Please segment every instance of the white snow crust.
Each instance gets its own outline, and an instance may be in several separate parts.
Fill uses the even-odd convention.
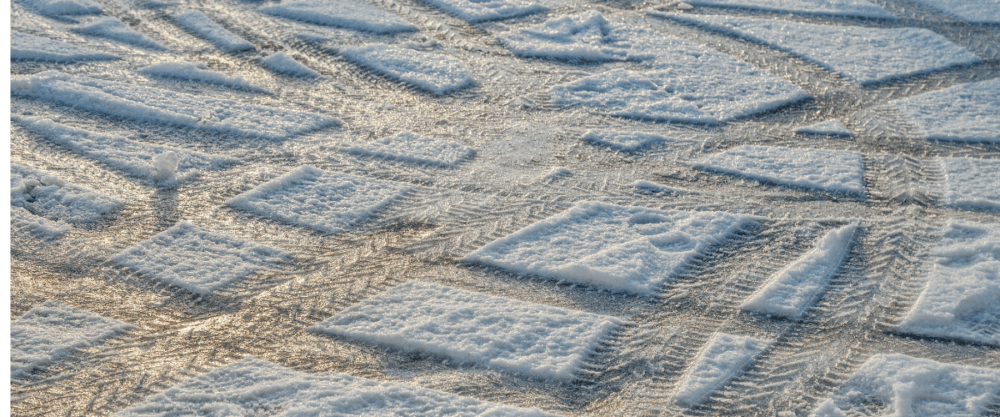
[[[644,295],[653,295],[672,274],[710,247],[726,238],[748,221],[748,217],[716,212],[697,212],[663,211],[634,207],[625,207],[585,201],[560,214],[538,222],[519,231],[490,243],[464,257],[466,262],[478,262],[506,269],[517,273],[535,275]]]
[[[235,52],[251,50],[255,49],[253,45],[221,26],[199,11],[192,10],[174,16],[174,21],[179,25],[193,33],[207,40],[222,50],[228,52]]]
[[[420,0],[470,23],[476,23],[494,20],[500,20],[532,14],[548,10],[539,4],[526,0]]]
[[[11,377],[15,379],[26,377],[35,369],[44,366],[72,353],[74,349],[90,346],[115,335],[132,326],[117,320],[102,317],[89,312],[79,310],[56,302],[48,301],[32,309],[11,323],[10,327],[11,359]]]
[[[794,129],[794,133],[805,134],[823,135],[830,136],[851,136],[850,131],[845,127],[841,121],[837,119],[834,119],[811,125],[801,127]]]
[[[750,310],[793,319],[801,316],[815,301],[826,287],[845,259],[852,244],[857,224],[851,224],[828,232],[814,248],[776,274],[767,284],[748,299],[741,307],[745,310]]]
[[[328,233],[338,233],[363,220],[406,194],[413,188],[403,183],[359,177],[347,174],[325,171],[309,166],[302,166],[278,178],[255,188],[228,201],[233,207],[274,219]]]
[[[299,62],[284,52],[277,52],[262,59],[261,62],[267,68],[275,72],[300,77],[321,77],[319,73]]]
[[[604,338],[621,325],[621,320],[612,317],[536,304],[464,291],[434,284],[413,281],[398,286],[374,298],[355,305],[327,320],[310,327],[311,331],[330,333],[350,338],[389,345],[406,350],[420,350],[448,356],[460,362],[471,362],[542,378],[568,381],[574,379],[586,359]]]
[[[124,203],[112,197],[103,195],[87,188],[69,184],[49,173],[19,164],[11,163],[11,188],[10,193],[12,206],[22,207],[35,214],[50,220],[83,223],[94,221],[109,213],[120,209]]]
[[[572,171],[567,168],[563,167],[554,167],[541,176],[541,180],[546,182],[550,182],[555,180],[561,178],[567,177],[573,175]]]
[[[148,398],[143,402],[118,413],[119,417],[198,415],[219,416],[244,415],[272,415],[279,409],[281,417],[334,416],[390,416],[437,417],[441,416],[540,417],[549,415],[536,408],[527,409],[493,403],[396,382],[380,382],[337,373],[325,373],[309,374],[282,367],[260,359],[247,358],[193,378]]]
[[[978,142],[1000,142],[1000,106],[1000,78],[984,81],[964,84],[891,102],[900,113],[920,129],[925,137],[932,140],[940,140]]]
[[[63,235],[71,229],[70,225],[62,221],[53,221],[35,215],[28,211],[22,207],[11,206],[11,225],[12,229],[23,229],[34,235],[44,239],[52,239]]]
[[[476,84],[465,64],[457,59],[447,55],[418,51],[391,45],[373,44],[369,45],[343,48],[337,52],[349,61],[392,79],[403,82],[437,95],[447,94]]]
[[[745,336],[740,336],[720,333],[716,333],[693,361],[692,367],[684,376],[680,382],[674,396],[675,401],[691,406],[697,405],[704,401],[708,396],[744,371],[749,364],[774,342]]]
[[[23,33],[10,31],[10,51],[12,60],[27,60],[61,62],[66,62],[96,60],[115,60],[120,58],[114,55],[62,42]]]
[[[866,0],[685,0],[689,4],[695,6],[725,7],[776,12],[801,13],[806,14],[891,19],[897,18],[885,9]]]
[[[943,204],[950,207],[995,210],[1000,208],[1000,161],[996,160],[965,158],[940,158],[945,175],[944,186],[944,192],[941,198]]]
[[[475,149],[457,143],[442,141],[410,132],[404,132],[372,142],[358,144],[343,149],[347,153],[387,158],[412,163],[438,165],[448,167],[454,167],[475,154]]]
[[[498,36],[499,40],[516,55],[527,58],[535,57],[559,60],[593,62],[614,61],[626,59],[628,54],[627,44],[619,44],[620,40],[612,34],[612,28],[599,12],[592,10],[576,15],[554,17],[539,25]]]
[[[630,132],[603,130],[589,130],[582,138],[583,140],[608,147],[617,150],[625,152],[635,152],[647,147],[659,144],[668,140],[666,137],[656,134],[640,132]]]
[[[209,69],[205,63],[201,62],[161,62],[138,69],[138,72],[147,75],[156,77],[181,79],[219,85],[239,89],[261,91],[266,91],[261,87],[251,83],[241,76],[232,76],[216,71]]]
[[[996,0],[911,0],[917,3],[938,10],[972,23],[1000,23],[1000,1]]]
[[[27,0],[26,3],[34,10],[40,14],[48,16],[79,15],[97,14],[102,13],[102,9],[97,4],[90,0]]]
[[[335,118],[309,113],[238,103],[233,101],[193,95],[160,89],[68,75],[55,71],[47,71],[31,75],[11,77],[11,94],[32,97],[70,106],[80,106],[92,111],[142,122],[168,124],[231,134],[251,136],[277,140],[286,139],[295,135],[329,126],[338,123]]]
[[[292,0],[276,5],[262,7],[257,10],[265,14],[322,25],[338,27],[381,34],[417,31],[417,27],[401,17],[383,10],[367,2],[348,0]]]
[[[152,39],[128,26],[120,20],[116,18],[107,16],[99,17],[88,23],[74,27],[72,30],[78,33],[110,39],[125,43],[157,50],[165,50],[167,49]]]
[[[777,147],[753,146],[740,146],[710,156],[693,166],[697,169],[719,172],[773,183],[862,196],[864,195],[864,185],[863,176],[864,170],[863,157],[859,152],[850,151],[815,149],[797,149]]]
[[[818,25],[781,20],[684,14],[665,14],[662,16],[743,37],[795,55],[831,71],[842,75],[863,85],[878,83],[898,78],[931,72],[955,66],[973,64],[981,62],[974,54],[930,30],[913,28],[900,28],[884,29],[837,25]]]

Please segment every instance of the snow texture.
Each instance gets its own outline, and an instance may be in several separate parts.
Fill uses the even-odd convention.
[[[587,358],[604,339],[622,323],[616,318],[469,292],[438,285],[413,281],[396,287],[376,297],[353,306],[331,318],[311,327],[312,331],[330,333],[349,338],[390,345],[405,350],[420,350],[447,356],[461,362],[470,362],[542,378],[567,381],[573,380]]]
[[[850,131],[845,127],[841,121],[837,119],[827,121],[807,126],[796,128],[794,133],[833,136],[842,136],[847,137],[851,136]]]
[[[275,72],[292,76],[314,78],[322,75],[301,63],[300,63],[290,56],[283,52],[277,52],[262,59],[261,62],[265,67]]]
[[[892,103],[898,111],[912,123],[918,127],[926,139],[972,142],[1000,142],[1000,102],[1000,77],[991,80],[969,83],[894,101]]]
[[[279,250],[204,230],[186,222],[182,222],[112,257],[111,261],[167,283],[202,294],[210,293],[230,283],[245,277],[287,258],[289,254]]]
[[[120,58],[114,55],[62,42],[27,34],[11,31],[10,51],[12,60],[26,60],[60,62],[67,62],[97,60],[115,60]]]
[[[251,50],[255,49],[253,45],[224,28],[199,11],[189,11],[184,13],[174,16],[174,21],[182,27],[214,44],[220,49],[227,52],[235,52]]]
[[[341,48],[338,53],[349,61],[394,80],[400,81],[437,95],[443,95],[476,84],[465,64],[457,59],[447,55],[423,52],[391,45],[375,44],[371,45]]]
[[[398,16],[385,11],[369,3],[360,1],[346,0],[329,1],[325,0],[292,0],[276,5],[262,7],[258,10],[265,14],[322,25],[338,27],[381,34],[418,31],[418,27]]]
[[[842,75],[863,85],[873,84],[903,77],[927,73],[955,66],[974,64],[982,61],[973,54],[928,29],[906,28],[883,29],[837,25],[820,25],[768,19],[758,19],[728,16],[709,16],[685,14],[665,14],[666,17],[743,37],[795,55],[831,71]]]
[[[920,358],[915,358],[899,354],[875,355],[858,369],[855,373],[838,391],[832,398],[822,403],[810,417],[834,417],[847,415],[843,410],[856,403],[868,403],[885,404],[886,408],[879,415],[902,417],[912,416],[969,417],[981,415],[990,404],[994,402],[1000,389],[1000,372],[993,369],[947,364]]]
[[[167,49],[152,39],[128,26],[119,19],[113,17],[104,16],[95,19],[89,23],[78,26],[72,29],[77,33],[105,38],[137,46],[158,50],[165,50]]]
[[[26,3],[34,10],[40,14],[48,16],[77,15],[99,14],[103,11],[97,4],[90,0],[27,0]]]
[[[689,406],[694,406],[700,404],[712,393],[742,373],[747,366],[774,342],[750,337],[716,333],[693,361],[693,365],[680,382],[674,396],[675,400]]]
[[[665,137],[657,134],[638,132],[629,132],[602,130],[590,130],[583,136],[583,140],[624,152],[635,152],[647,147],[656,145],[669,140]]]
[[[11,89],[13,95],[27,96],[75,107],[79,106],[91,111],[143,122],[168,124],[237,135],[251,136],[277,140],[286,139],[295,135],[329,126],[338,123],[335,118],[314,114],[238,103],[233,101],[193,95],[153,88],[68,75],[55,71],[46,71],[32,75],[11,77]]]
[[[437,165],[447,167],[454,167],[475,154],[475,149],[455,143],[436,140],[432,138],[407,131],[372,142],[359,144],[345,148],[344,151],[353,154],[387,158],[411,163]]]
[[[199,62],[162,62],[144,67],[138,70],[138,72],[149,76],[187,80],[219,85],[239,89],[259,91],[267,91],[262,88],[251,83],[241,76],[232,76],[216,71],[209,69],[206,64]]]
[[[863,196],[864,192],[863,174],[864,170],[863,157],[859,152],[850,151],[815,149],[797,149],[777,147],[751,146],[739,146],[711,156],[693,166],[697,169],[719,172],[782,185],[786,185]]]
[[[534,417],[549,416],[537,408],[525,409],[493,403],[396,382],[380,382],[337,373],[302,373],[255,358],[247,358],[193,378],[148,398],[143,402],[118,413],[119,417],[198,415],[224,416],[237,415],[273,415],[280,409],[280,416],[290,417],[305,416],[401,416],[424,417],[453,416],[489,416],[494,417],[519,416]]]
[[[52,221],[35,215],[21,207],[11,207],[11,229],[23,229],[36,236],[45,239],[52,239],[63,235],[71,229],[70,225],[61,221]]]
[[[117,320],[105,318],[92,313],[75,309],[65,305],[50,301],[35,307],[11,323],[10,327],[11,359],[11,377],[15,379],[27,377],[33,370],[54,362],[72,353],[75,349],[93,345],[117,334],[132,326]]]
[[[359,177],[347,174],[323,171],[310,166],[302,166],[283,176],[255,188],[228,201],[233,207],[274,219],[328,233],[338,233],[365,219],[398,199],[411,190],[411,186],[395,182]]]
[[[572,176],[572,171],[567,168],[563,167],[554,167],[551,169],[541,177],[541,180],[545,182],[550,182],[562,178]]]
[[[813,249],[779,272],[761,289],[749,298],[742,306],[743,310],[750,310],[793,319],[800,317],[815,301],[827,286],[840,267],[849,252],[857,226],[855,223],[831,231],[824,236]]]
[[[995,160],[964,158],[940,158],[945,175],[944,186],[944,192],[941,198],[943,204],[950,207],[995,210],[1000,209],[1000,182],[1000,161]]]
[[[540,4],[524,0],[420,0],[470,23],[476,23],[494,20],[500,20],[532,14],[548,10]]]
[[[51,220],[78,223],[92,222],[99,219],[104,215],[119,209],[125,204],[112,197],[103,195],[87,188],[69,184],[49,173],[11,162],[11,205],[25,208],[32,213]]]
[[[666,280],[695,257],[726,238],[748,221],[748,217],[716,212],[697,212],[663,211],[634,207],[625,207],[593,202],[583,202],[560,214],[538,222],[519,231],[490,243],[464,257],[466,262],[478,262],[506,269],[517,273],[535,275],[644,295],[653,295]]]
[[[899,327],[901,332],[937,337],[958,339],[1000,346],[1000,334],[997,330],[1000,319],[1000,226],[957,221],[952,221],[945,227],[943,236],[932,251],[932,264],[928,282],[922,293]]]
[[[688,4],[695,6],[703,6],[736,8],[784,13],[797,13],[817,15],[840,16],[891,19],[897,18],[882,7],[865,0],[686,0]]]
[[[499,40],[516,55],[526,58],[542,58],[571,61],[598,62],[624,60],[628,53],[627,45],[619,44],[619,39],[612,35],[612,28],[598,11],[589,11],[576,16],[563,16],[550,19],[539,25],[498,36]]]
[[[911,0],[917,3],[932,8],[951,15],[972,23],[1000,23],[1000,1],[996,0]]]

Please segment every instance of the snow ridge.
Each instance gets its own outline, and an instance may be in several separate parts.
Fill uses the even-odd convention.
[[[896,17],[885,9],[866,0],[685,0],[689,4],[695,6],[727,7],[776,12],[788,12],[818,15],[847,16],[871,18],[896,19]]]
[[[711,156],[694,165],[695,169],[718,172],[784,185],[788,185],[860,196],[864,196],[864,174],[863,156],[858,152],[817,149],[798,149],[756,146],[739,146]]]
[[[11,31],[11,41],[10,45],[11,59],[16,60],[28,60],[58,62],[67,62],[97,60],[116,60],[121,58],[114,55],[62,42],[23,33]]]
[[[436,54],[390,45],[374,44],[362,46],[342,48],[337,52],[349,61],[392,79],[409,84],[436,95],[444,95],[476,84],[464,63],[448,55]]]
[[[87,188],[69,184],[49,173],[19,164],[11,163],[11,205],[24,208],[33,213],[54,221],[59,220],[76,223],[85,223],[95,221],[105,215],[123,207],[124,203],[112,197],[103,195]]]
[[[369,3],[350,0],[325,1],[321,0],[292,0],[276,5],[262,7],[258,9],[262,13],[315,24],[338,27],[380,34],[387,34],[417,31],[418,27],[396,15],[387,12]]]
[[[625,59],[628,52],[627,45],[619,45],[617,38],[611,35],[612,28],[599,12],[591,10],[576,16],[564,16],[550,19],[539,25],[497,37],[510,50],[517,55],[524,58],[536,57],[559,60],[592,62],[615,61]]]
[[[22,207],[11,206],[11,229],[23,229],[34,235],[44,239],[53,239],[61,236],[71,230],[71,226],[63,221],[54,221],[37,216]]]
[[[264,88],[251,83],[241,76],[232,76],[216,71],[209,69],[205,63],[199,62],[161,62],[138,69],[138,72],[149,76],[179,79],[202,82],[224,86],[232,88],[264,92],[268,92]]]
[[[174,21],[184,28],[216,45],[220,49],[227,52],[236,52],[254,50],[254,46],[248,42],[224,28],[199,11],[193,10],[174,16]]]
[[[420,0],[470,23],[477,23],[495,20],[500,20],[542,12],[548,10],[539,4],[524,0]]]
[[[299,62],[284,52],[277,52],[262,59],[261,64],[275,72],[293,76],[314,78],[322,75]]]
[[[581,139],[593,143],[605,146],[612,149],[624,152],[635,152],[647,147],[653,146],[664,142],[668,140],[666,137],[656,134],[640,132],[627,132],[604,130],[589,130]]]
[[[168,50],[166,48],[150,38],[126,25],[120,20],[116,18],[107,16],[103,16],[95,19],[89,23],[77,26],[72,29],[75,32],[82,34],[101,37],[114,40],[121,42],[156,50]]]
[[[1000,2],[993,0],[913,0],[914,2],[940,11],[972,23],[1000,23]]]
[[[694,406],[700,404],[712,393],[736,377],[755,359],[765,350],[772,345],[773,341],[763,340],[750,337],[716,333],[694,360],[692,367],[684,376],[680,382],[674,396],[675,400],[689,406]]]
[[[823,135],[830,136],[839,136],[850,137],[851,135],[850,131],[845,127],[841,121],[837,119],[834,119],[811,125],[801,127],[794,129],[794,133],[805,134]]]
[[[26,3],[34,10],[40,14],[47,16],[80,15],[98,14],[102,13],[102,9],[97,4],[90,0],[27,0]]]
[[[945,175],[944,190],[941,200],[945,206],[960,208],[967,208],[985,210],[995,210],[1000,209],[1000,183],[996,182],[1000,175],[1000,161],[996,160],[965,158],[940,158]]]
[[[447,167],[454,167],[475,154],[475,149],[452,142],[439,141],[429,137],[408,132],[407,131],[372,142],[355,145],[345,148],[344,151],[353,154],[389,158],[411,163],[437,165]]]
[[[48,301],[35,307],[11,323],[10,335],[11,347],[11,377],[15,379],[27,377],[33,370],[44,366],[72,353],[74,349],[93,345],[126,330],[132,326],[117,320],[106,318],[52,301]]]

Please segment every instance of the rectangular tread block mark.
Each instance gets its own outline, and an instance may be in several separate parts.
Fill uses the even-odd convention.
[[[222,50],[228,52],[235,52],[251,50],[255,49],[253,45],[219,25],[201,12],[192,10],[174,16],[174,20],[181,26],[195,34],[207,40]]]
[[[117,320],[102,317],[92,313],[72,308],[56,302],[49,301],[32,309],[11,323],[11,378],[24,377],[37,368],[53,362],[71,353],[76,348],[86,347],[113,336],[131,327],[130,325]]]
[[[12,162],[10,187],[11,206],[23,208],[32,213],[49,220],[77,223],[86,223],[98,220],[105,215],[121,209],[125,203],[113,197],[104,195],[88,188],[70,184],[50,173]]]
[[[674,399],[678,402],[692,406],[698,405],[714,392],[743,372],[757,356],[773,344],[773,341],[762,340],[746,336],[740,336],[718,333],[713,336],[695,359],[691,368],[682,378],[674,395]]]

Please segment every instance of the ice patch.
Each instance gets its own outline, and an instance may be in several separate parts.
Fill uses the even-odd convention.
[[[328,233],[338,233],[361,221],[400,198],[413,188],[405,184],[389,181],[370,179],[347,174],[323,171],[310,166],[302,166],[283,176],[255,188],[228,201],[233,207],[274,219]]]
[[[450,56],[418,51],[411,49],[388,45],[377,44],[343,48],[337,52],[349,61],[383,75],[391,79],[407,83],[428,92],[438,95],[442,95],[456,91],[466,87],[473,86],[475,82],[464,63]]]
[[[589,130],[582,138],[583,140],[608,147],[617,150],[625,152],[634,152],[644,148],[662,143],[668,140],[666,137],[655,134],[639,132],[627,132],[603,130]]]
[[[120,209],[124,203],[114,198],[100,194],[90,189],[70,184],[48,173],[11,162],[11,205],[24,208],[36,215],[52,220],[59,220],[76,223],[84,223],[98,220],[104,215]]]
[[[369,342],[385,344],[406,350],[420,350],[451,357],[460,362],[470,362],[542,378],[569,381],[575,379],[586,359],[605,338],[622,323],[616,318],[469,292],[438,285],[413,281],[396,287],[376,297],[353,306],[331,318],[308,328],[312,331],[329,333]]]
[[[863,174],[864,170],[863,157],[859,152],[816,149],[796,149],[776,147],[750,146],[741,146],[710,156],[693,167],[697,169],[719,172],[784,185],[803,187],[831,192],[851,194],[859,196],[864,196]]]
[[[72,29],[74,31],[78,33],[110,39],[129,44],[159,50],[166,50],[166,48],[145,35],[131,28],[118,19],[113,17],[104,16],[95,19],[89,23],[78,26]]]
[[[398,16],[385,11],[369,3],[349,0],[332,1],[322,0],[292,0],[276,5],[262,7],[257,10],[265,14],[322,25],[339,27],[381,34],[417,31],[418,27]]]
[[[251,50],[255,49],[253,45],[214,22],[200,11],[189,11],[184,13],[174,16],[174,21],[182,27],[214,44],[220,49],[227,52],[235,52]]]
[[[368,143],[364,143],[347,147],[343,151],[354,154],[394,159],[410,163],[438,165],[448,167],[454,167],[463,161],[473,156],[476,152],[473,148],[451,142],[440,141],[429,137],[407,132],[403,132],[398,134]]]
[[[258,91],[268,91],[261,87],[253,84],[240,76],[232,76],[216,71],[209,69],[206,64],[199,62],[162,62],[144,67],[138,70],[138,72],[149,76],[187,80],[219,85],[239,89]]]
[[[1000,161],[995,160],[964,158],[940,158],[945,175],[944,186],[944,192],[941,198],[943,204],[950,207],[1000,210]]]
[[[90,0],[27,0],[26,3],[34,10],[40,14],[48,16],[75,15],[99,14],[103,11],[97,4]]]
[[[507,34],[498,36],[499,40],[516,55],[527,58],[535,57],[559,60],[596,62],[621,60],[626,58],[628,53],[627,44],[619,45],[619,39],[612,35],[612,28],[598,11],[589,11],[576,16],[564,16],[550,19],[539,25]]]
[[[60,236],[71,230],[71,226],[65,222],[59,221],[52,221],[35,215],[21,207],[11,207],[11,229],[23,229],[36,236],[45,239],[52,239]]]
[[[817,246],[790,265],[779,272],[761,289],[749,298],[741,307],[745,310],[751,310],[794,319],[800,317],[815,301],[826,287],[845,259],[852,244],[857,225],[851,224],[829,232],[818,242]]]
[[[680,382],[674,396],[674,400],[690,406],[697,405],[704,401],[709,395],[742,373],[748,365],[774,342],[750,337],[716,333],[695,359],[691,368],[684,376]]]
[[[911,0],[917,3],[938,10],[972,23],[1000,23],[1000,1],[994,0]]]
[[[799,13],[819,15],[860,17],[890,19],[897,19],[894,15],[883,8],[868,1],[862,0],[688,0],[687,3],[696,6],[726,7],[776,12]]]
[[[242,104],[232,101],[180,93],[167,90],[67,75],[56,71],[47,71],[31,75],[11,77],[11,91],[13,95],[28,96],[66,105],[85,108],[92,111],[142,122],[168,124],[224,133],[280,140],[335,124],[337,120],[331,117],[302,112]]]
[[[470,23],[477,23],[486,21],[507,19],[546,11],[547,9],[539,4],[524,0],[420,0]]]
[[[927,139],[974,142],[1000,142],[1000,97],[1000,78],[984,81],[964,84],[891,102],[900,113],[919,128]]]
[[[499,239],[465,256],[466,262],[478,262],[510,270],[519,274],[534,275],[644,295],[653,295],[666,280],[695,257],[729,236],[748,221],[748,217],[716,212],[697,212],[663,211],[634,207],[623,207],[601,203],[585,202],[555,216],[538,222],[508,236]]]
[[[321,74],[300,63],[290,56],[283,52],[277,52],[266,57],[261,60],[262,65],[275,72],[300,77],[320,77]]]
[[[16,379],[28,376],[34,369],[42,367],[72,353],[75,349],[90,346],[115,335],[132,326],[117,320],[102,317],[89,312],[78,310],[56,302],[48,301],[32,309],[10,324],[11,361],[11,378]]]
[[[70,44],[32,35],[11,31],[10,51],[12,60],[28,60],[58,62],[67,62],[97,60],[118,60],[118,56]]]
[[[794,133],[833,136],[839,136],[850,137],[851,135],[850,131],[846,128],[840,120],[835,119],[811,125],[797,128],[795,128]]]

